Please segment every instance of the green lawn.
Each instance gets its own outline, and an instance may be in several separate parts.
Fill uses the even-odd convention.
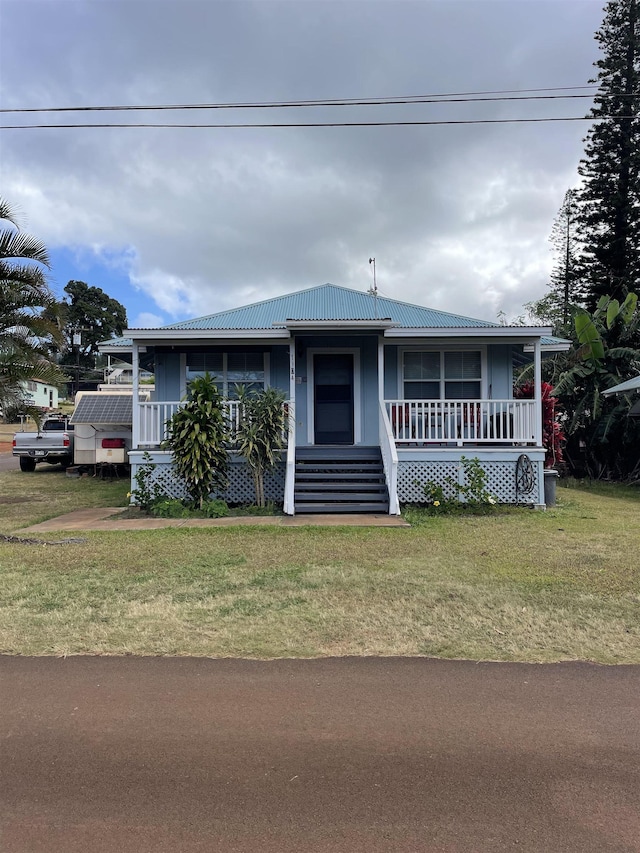
[[[487,517],[441,517],[425,519],[411,528],[301,528],[243,527],[87,533],[83,542],[53,545],[0,542],[0,651],[13,654],[118,654],[295,657],[334,655],[423,655],[480,659],[545,661],[580,658],[605,662],[640,662],[640,490],[598,486],[590,488],[559,488],[558,508],[544,512],[517,509]],[[70,479],[51,468],[27,475],[15,470],[0,475],[0,533],[13,534],[20,528],[81,506],[124,505],[129,483]]]

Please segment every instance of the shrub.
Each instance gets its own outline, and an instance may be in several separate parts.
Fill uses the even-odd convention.
[[[487,488],[487,475],[478,458],[460,457],[460,467],[463,471],[463,477],[462,482],[451,476],[445,476],[441,482],[427,481],[422,488],[430,510],[435,514],[440,514],[470,510],[492,510],[497,504],[497,498]],[[455,493],[455,497],[450,497],[451,492]]]
[[[187,490],[194,503],[201,508],[214,490],[223,491],[227,485],[228,452],[226,445],[228,438],[228,427],[223,409],[223,399],[212,376],[208,373],[192,380],[188,386],[188,401],[168,420],[168,436],[163,445],[172,451],[175,467],[185,482]]]
[[[143,510],[148,512],[156,502],[164,497],[160,486],[156,483],[152,482],[153,475],[157,466],[152,461],[151,455],[146,450],[143,456],[144,464],[138,467],[137,471],[134,477],[137,487],[130,492],[128,497],[133,498],[133,502],[139,506]]]

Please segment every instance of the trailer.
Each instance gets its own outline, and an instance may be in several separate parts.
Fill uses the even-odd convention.
[[[131,448],[132,434],[132,394],[121,391],[117,393],[107,393],[103,391],[91,392],[78,392],[76,399],[76,406],[70,421],[74,428],[75,437],[74,452],[74,466],[82,467],[93,466],[96,471],[111,466],[114,471],[117,466],[128,465],[128,452]]]

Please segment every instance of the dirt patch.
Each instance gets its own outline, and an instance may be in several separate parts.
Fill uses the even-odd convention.
[[[12,441],[4,441],[0,440],[0,452],[10,452],[12,449]]]
[[[29,502],[41,500],[41,499],[37,497],[17,496],[18,497],[10,496],[0,496],[0,505],[5,504],[16,504]]]

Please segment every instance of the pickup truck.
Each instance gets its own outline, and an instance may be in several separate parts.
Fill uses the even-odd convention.
[[[19,432],[14,434],[12,446],[12,454],[19,458],[20,470],[27,472],[35,471],[36,464],[43,462],[54,464],[60,463],[65,468],[73,463],[73,425],[69,423],[69,418],[65,416],[49,416],[43,422],[38,432]]]

